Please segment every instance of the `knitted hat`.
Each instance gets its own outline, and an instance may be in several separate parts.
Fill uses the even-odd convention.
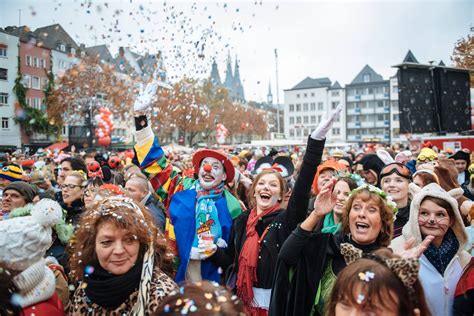
[[[313,181],[312,188],[314,193],[318,194],[319,192],[318,183],[318,179],[321,173],[326,170],[332,170],[336,172],[342,170],[346,167],[344,165],[334,160],[330,159],[329,159],[320,164],[317,168],[317,171]]]
[[[26,203],[30,203],[34,200],[33,199],[37,193],[36,189],[31,185],[30,184],[23,181],[18,181],[10,183],[6,188],[5,186],[4,192],[8,190],[14,190],[21,194],[25,200]]]
[[[23,177],[23,171],[19,166],[15,165],[8,165],[0,169],[0,178],[14,182],[17,181],[21,181]]]
[[[31,216],[18,217],[6,220],[0,221],[0,262],[4,264],[9,268],[18,271],[22,271],[26,269],[43,258],[47,249],[51,246],[52,240],[52,232],[51,228],[61,220],[62,216],[62,207],[56,202],[49,199],[43,199],[32,208]]]
[[[422,202],[426,197],[433,197],[442,199],[450,204],[454,213],[453,225],[451,226],[460,244],[459,249],[464,249],[467,242],[468,238],[458,207],[458,203],[455,199],[464,193],[462,188],[456,188],[449,191],[446,191],[436,183],[430,183],[421,189],[415,183],[409,183],[409,191],[413,194],[413,198],[410,207],[409,223],[406,224],[403,229],[403,235],[409,237],[415,237],[415,245],[421,244],[422,240],[421,232],[418,223],[419,209]],[[416,225],[412,224],[416,223]]]

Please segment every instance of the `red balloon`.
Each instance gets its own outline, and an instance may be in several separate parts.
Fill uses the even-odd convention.
[[[98,143],[98,145],[103,146],[109,146],[111,142],[111,140],[109,136],[105,136],[101,138],[99,138]]]

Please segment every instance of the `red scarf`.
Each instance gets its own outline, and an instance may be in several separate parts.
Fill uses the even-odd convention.
[[[278,202],[276,205],[258,214],[256,208],[251,210],[246,226],[246,239],[239,256],[239,266],[237,278],[237,291],[240,298],[247,307],[251,307],[254,298],[253,287],[257,280],[257,266],[260,240],[264,237],[266,230],[260,238],[256,230],[256,225],[261,218],[281,208]]]

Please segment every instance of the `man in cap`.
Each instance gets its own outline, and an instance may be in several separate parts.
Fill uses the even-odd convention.
[[[195,153],[193,157],[194,172],[198,175],[198,180],[182,176],[174,170],[154,134],[144,113],[150,106],[156,94],[159,83],[153,80],[138,96],[134,105],[137,141],[135,148],[140,167],[149,180],[167,210],[165,234],[179,256],[179,265],[175,280],[179,282],[186,280],[193,281],[205,280],[220,281],[219,268],[225,269],[234,259],[227,253],[227,245],[231,245],[230,234],[233,224],[233,220],[242,212],[238,200],[225,190],[224,185],[233,180],[235,171],[231,161],[225,154],[216,150],[203,149]]]
[[[470,164],[470,154],[469,150],[465,149],[464,149],[457,151],[455,154],[450,156],[449,158],[454,159],[455,165],[458,173],[457,178],[458,183],[462,186],[466,186],[469,182],[469,177],[470,175],[467,169]]]
[[[16,181],[11,183],[4,189],[3,193],[2,204],[2,208],[0,212],[0,220],[8,218],[9,214],[13,209],[26,206],[27,204],[32,203],[34,198],[37,193],[34,187],[27,183],[23,181]]]

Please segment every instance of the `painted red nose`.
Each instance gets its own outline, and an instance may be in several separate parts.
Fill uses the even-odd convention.
[[[212,168],[213,167],[209,164],[206,164],[203,166],[203,170],[206,172],[211,172]]]

